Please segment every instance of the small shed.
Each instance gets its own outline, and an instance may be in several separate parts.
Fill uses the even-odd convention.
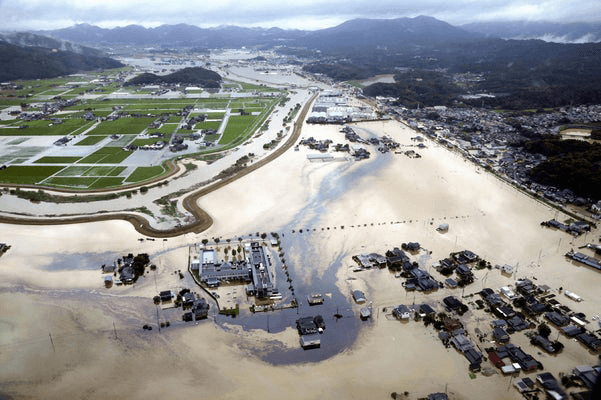
[[[300,338],[300,343],[302,348],[304,349],[320,347],[320,335],[316,333],[311,334],[303,335]]]
[[[368,308],[370,307],[362,307],[360,311],[360,317],[362,320],[366,320],[371,317],[371,310]]]
[[[442,223],[444,224],[440,224],[437,229],[438,232],[443,233],[448,232],[449,228],[449,224],[447,223]]]
[[[363,292],[359,290],[354,290],[352,296],[353,294],[354,301],[357,303],[362,303],[366,302],[366,298],[364,293]]]

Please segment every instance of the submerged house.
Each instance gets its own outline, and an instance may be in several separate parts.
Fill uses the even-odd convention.
[[[408,307],[408,306],[401,304],[394,308],[392,313],[396,318],[404,320],[412,318],[411,317],[411,311]]]

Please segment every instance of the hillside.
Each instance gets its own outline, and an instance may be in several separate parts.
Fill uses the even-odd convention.
[[[219,88],[222,79],[220,75],[215,72],[199,67],[189,67],[172,73],[167,75],[161,76],[151,73],[144,73],[133,78],[126,83],[125,86],[140,85],[145,85],[162,83],[173,84],[192,84],[207,88]]]
[[[123,67],[124,65],[120,62],[107,57],[90,56],[57,49],[51,49],[39,47],[22,47],[0,40],[0,82],[22,79],[37,79],[50,78],[85,71]]]

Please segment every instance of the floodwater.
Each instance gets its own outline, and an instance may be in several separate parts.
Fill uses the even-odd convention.
[[[361,161],[357,166],[353,162],[339,164],[321,181],[318,191],[303,208],[299,210],[290,222],[282,227],[280,238],[294,292],[299,304],[298,308],[273,312],[261,313],[236,318],[217,316],[216,321],[221,324],[238,324],[244,329],[262,329],[272,333],[280,332],[289,327],[296,328],[296,320],[301,317],[321,315],[325,319],[326,327],[321,337],[321,344],[319,348],[305,350],[300,347],[292,349],[283,349],[274,347],[273,351],[259,354],[262,359],[274,364],[293,364],[303,362],[318,362],[340,353],[353,346],[362,326],[371,325],[371,320],[361,321],[349,293],[342,293],[338,287],[336,275],[346,254],[339,252],[332,261],[326,261],[316,248],[315,243],[319,241],[322,229],[334,229],[334,227],[320,227],[320,220],[331,203],[353,188],[362,177],[374,175],[391,161],[392,154],[377,155],[368,161]],[[293,297],[281,265],[277,261],[276,274],[279,283],[278,288],[284,297],[283,302],[289,302]],[[324,304],[309,306],[307,296],[312,293],[321,293],[324,298]],[[315,268],[316,265],[323,265],[324,261],[329,262],[322,274],[322,268]],[[307,269],[311,271],[308,280],[306,274]],[[369,302],[361,306],[369,306]]]
[[[112,252],[106,252],[102,253],[61,253],[50,255],[52,258],[52,263],[39,267],[40,269],[49,271],[72,270],[99,270],[103,264],[109,265],[116,261],[119,258],[123,256]]]

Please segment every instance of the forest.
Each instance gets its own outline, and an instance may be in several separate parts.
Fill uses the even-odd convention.
[[[579,196],[597,199],[601,198],[601,144],[575,140],[544,139],[529,141],[523,144],[524,148],[527,152],[545,155],[549,158],[538,165],[530,171],[530,175],[533,180],[541,184],[570,189]]]
[[[401,104],[414,108],[418,103],[426,106],[451,104],[517,110],[536,108],[550,108],[563,106],[601,103],[601,82],[598,78],[601,74],[601,43],[567,44],[548,43],[537,40],[516,41],[512,40],[489,39],[465,43],[449,43],[427,47],[407,47],[394,52],[378,49],[344,50],[340,49],[322,53],[322,61],[317,61],[304,67],[306,71],[322,73],[338,81],[364,79],[378,74],[395,73],[396,83],[374,84],[364,89],[364,93],[369,96],[385,96],[398,97]],[[467,73],[480,74],[485,78],[479,82],[453,83],[453,75]],[[406,76],[410,78],[420,74],[429,78],[436,78],[435,82],[418,81],[405,78],[398,70],[409,70],[414,73]],[[461,94],[489,93],[496,96],[471,100],[462,99]]]
[[[163,76],[159,76],[152,73],[144,73],[133,78],[124,84],[125,86],[138,85],[144,85],[162,83],[173,84],[177,83],[198,85],[207,88],[219,88],[222,79],[220,75],[213,71],[208,70],[201,67],[189,67]]]

